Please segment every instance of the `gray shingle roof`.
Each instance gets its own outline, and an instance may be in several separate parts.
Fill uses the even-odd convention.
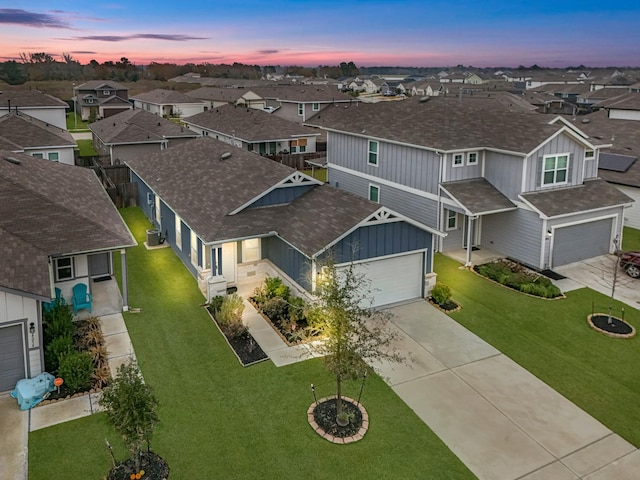
[[[136,245],[135,241],[92,170],[39,159],[24,154],[0,151],[0,240],[3,244],[0,254],[0,286],[46,297],[50,297],[50,284],[47,257],[56,254],[67,254],[114,249]],[[16,164],[6,161],[7,156],[18,159],[20,163]]]
[[[17,150],[27,148],[49,147],[56,146],[64,146],[71,147],[76,145],[76,142],[68,131],[59,128],[23,113],[16,114],[13,110],[12,112],[0,117],[0,148],[11,150]]]
[[[124,86],[124,85],[114,81],[110,80],[90,80],[74,88],[79,91],[108,89],[111,90],[124,90],[129,91],[128,87]]]
[[[603,101],[598,104],[600,106],[606,108],[625,110],[640,110],[640,92],[630,92]]]
[[[246,92],[244,89],[209,87],[202,87],[186,93],[188,96],[194,99],[225,102],[230,103],[234,103]]]
[[[463,205],[466,210],[472,215],[481,215],[514,209],[518,208],[508,198],[493,186],[490,182],[483,178],[476,178],[464,180],[441,183],[442,188],[453,198]]]
[[[143,93],[130,97],[130,99],[152,104],[163,105],[183,104],[187,103],[202,104],[199,100],[179,91],[163,89],[157,89]]]
[[[566,214],[571,214],[609,207],[619,206],[632,203],[632,199],[610,184],[599,178],[585,180],[583,185],[527,193],[520,195],[529,203],[547,217],[553,217]]]
[[[169,120],[142,110],[128,110],[93,123],[88,126],[103,143],[110,144],[137,143],[155,143],[174,138],[194,138],[199,135]]]
[[[335,86],[301,85],[292,86],[253,87],[246,90],[252,92],[265,99],[272,99],[284,102],[304,102],[308,103],[313,102],[323,103],[344,102],[355,102],[356,100],[349,95],[340,91]]]
[[[562,127],[561,125],[549,125],[550,117],[534,113],[521,113],[511,112],[493,98],[468,98],[434,97],[425,103],[412,98],[402,101],[373,104],[356,103],[352,105],[329,107],[308,120],[305,124],[370,137],[384,139],[440,150],[450,150],[470,148],[494,148],[526,154],[530,152]]]
[[[295,136],[320,136],[320,131],[281,118],[260,110],[229,105],[225,105],[189,117],[183,122],[210,130],[230,135],[234,133],[236,137],[249,142],[271,141],[291,138]]]
[[[68,104],[62,100],[47,94],[45,94],[37,90],[5,90],[0,92],[0,109],[6,109],[10,103],[12,110],[15,106],[24,108],[33,107],[59,107],[67,108]]]

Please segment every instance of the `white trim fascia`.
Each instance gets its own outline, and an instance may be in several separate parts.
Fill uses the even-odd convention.
[[[271,192],[279,188],[284,188],[295,187],[303,185],[323,185],[322,182],[307,175],[299,171],[296,171],[280,181],[243,204],[232,211],[227,215],[234,215],[240,212],[259,199]],[[286,184],[287,180],[292,179],[297,176],[309,180],[305,182]]]
[[[587,138],[591,138],[587,134],[578,128],[573,124],[558,114],[557,116],[548,122],[548,124],[553,125],[554,125],[559,121],[586,139]]]
[[[553,216],[548,216],[525,199],[519,193],[518,198],[533,211],[539,214],[540,218],[544,220],[552,220],[564,218],[576,215],[584,214],[602,211],[613,208],[625,208],[630,207],[633,203],[627,203],[615,205],[606,206],[588,210],[584,210]]]
[[[522,170],[521,187],[519,191],[524,192],[526,188],[528,161],[529,157],[528,156],[523,159]]]
[[[583,224],[611,218],[617,218],[620,216],[616,213],[611,213],[613,214],[604,215],[576,221],[559,224],[552,225],[549,227],[553,232],[555,228],[556,229],[569,227],[571,226]],[[617,222],[616,225],[617,227]]]
[[[535,152],[539,150],[545,145],[560,135],[560,134],[565,133],[570,136],[574,138],[577,142],[587,146],[591,149],[596,150],[602,147],[591,144],[586,138],[580,137],[574,130],[570,129],[565,126],[561,128],[552,135],[550,136],[528,153],[525,155],[530,158]]]
[[[398,253],[385,255],[352,261],[344,262],[335,265],[336,268],[344,267],[352,264],[356,265],[357,264],[368,263],[381,260],[397,257],[409,255],[419,253],[427,253],[429,249],[425,248],[421,249],[414,250]],[[421,274],[424,275],[424,272]]]

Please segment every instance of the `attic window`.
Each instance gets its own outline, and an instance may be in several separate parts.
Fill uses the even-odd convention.
[[[110,93],[110,90],[103,90],[103,95],[110,95],[111,91]]]
[[[585,153],[585,159],[593,159],[595,156],[595,151],[593,150],[586,150]]]

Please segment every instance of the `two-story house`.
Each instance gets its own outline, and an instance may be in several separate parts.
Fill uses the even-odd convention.
[[[0,91],[0,117],[9,113],[17,111],[24,113],[45,123],[61,129],[66,129],[66,111],[68,107],[67,103],[57,98],[33,89],[31,90],[6,90]]]
[[[440,240],[439,250],[467,249],[467,265],[472,263],[472,250],[483,247],[538,269],[550,268],[614,251],[614,238],[622,238],[623,210],[633,202],[627,195],[597,177],[599,149],[605,142],[592,138],[565,120],[532,113],[518,113],[456,98],[435,97],[426,102],[413,100],[373,105],[363,104],[323,111],[307,123],[328,131],[328,178],[332,185],[381,203],[426,225],[445,231],[448,235]]]
[[[316,138],[320,136],[320,131],[281,118],[269,113],[255,109],[227,105],[195,115],[184,120],[185,124],[190,131],[204,136],[211,136],[224,142],[243,149],[263,155],[267,154],[272,155],[284,153],[299,154],[316,152]]]
[[[74,87],[74,108],[84,121],[102,119],[133,108],[133,106],[128,100],[128,88],[125,86],[110,80],[92,80]]]

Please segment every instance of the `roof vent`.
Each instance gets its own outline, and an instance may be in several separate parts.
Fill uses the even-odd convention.
[[[225,160],[229,159],[232,155],[232,153],[230,152],[225,152],[220,156],[220,160]]]
[[[427,96],[424,96],[419,99],[420,103],[425,103],[429,101],[431,97]]]
[[[20,165],[21,163],[22,162],[18,159],[14,157],[5,157],[5,160],[10,163],[17,165]]]
[[[161,122],[158,122],[157,125],[159,128],[161,126]]]
[[[581,123],[586,124],[590,123],[591,119],[587,118],[583,118],[581,121]]]

